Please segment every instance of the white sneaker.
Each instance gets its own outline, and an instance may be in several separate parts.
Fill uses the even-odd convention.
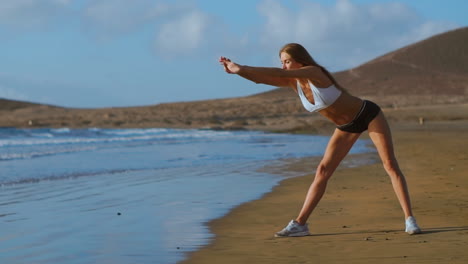
[[[306,236],[310,235],[309,231],[308,226],[307,224],[303,225],[300,225],[297,221],[293,220],[291,220],[287,226],[282,230],[276,233],[274,237],[295,237]]]
[[[405,232],[406,232],[411,235],[415,234],[419,234],[421,233],[421,229],[419,227],[416,222],[416,220],[413,216],[409,216],[406,220],[405,222],[406,226]]]

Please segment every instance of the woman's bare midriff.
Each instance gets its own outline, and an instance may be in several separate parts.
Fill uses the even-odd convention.
[[[350,123],[354,119],[358,113],[363,103],[363,100],[359,98],[344,92],[340,96],[333,104],[328,107],[318,112],[330,120],[337,125],[342,125]]]

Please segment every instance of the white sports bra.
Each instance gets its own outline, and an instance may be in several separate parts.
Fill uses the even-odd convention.
[[[334,84],[326,88],[318,88],[313,85],[309,80],[308,82],[310,87],[314,98],[315,104],[313,104],[306,98],[305,94],[304,94],[298,79],[297,84],[297,88],[298,94],[303,104],[304,108],[310,112],[314,112],[319,111],[326,108],[334,103],[338,98],[341,95],[342,91],[336,88]]]

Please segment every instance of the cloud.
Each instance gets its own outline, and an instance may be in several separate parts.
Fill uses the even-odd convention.
[[[92,33],[96,37],[101,40],[107,40],[128,34],[146,28],[153,28],[154,43],[153,46],[157,54],[166,57],[173,57],[195,53],[201,48],[202,44],[206,44],[208,35],[209,28],[213,28],[210,24],[211,17],[207,14],[201,11],[195,5],[167,1],[135,0],[131,1],[125,0],[95,0],[90,2],[85,8],[82,13],[83,22],[87,31]]]
[[[340,70],[359,65],[382,54],[441,32],[456,28],[455,24],[442,21],[429,21],[424,19],[406,4],[388,1],[369,4],[358,4],[349,0],[338,0],[328,4],[321,4],[316,1],[259,0],[258,9],[259,18],[246,18],[252,20],[250,27],[235,31],[229,30],[239,25],[226,22],[224,16],[201,10],[196,1],[138,0],[97,0],[83,1],[61,0],[0,0],[0,25],[10,29],[23,28],[39,28],[64,24],[69,20],[81,23],[86,32],[98,40],[111,40],[117,37],[133,37],[128,35],[134,32],[153,31],[140,40],[153,48],[157,55],[171,58],[190,55],[195,56],[205,56],[209,53],[241,54],[253,58],[264,58],[270,54],[268,63],[278,62],[276,51],[284,44],[290,42],[298,42],[306,46],[318,61],[333,70]],[[69,23],[71,31],[76,23]]]
[[[91,32],[100,39],[106,39],[138,30],[144,25],[153,21],[159,17],[169,12],[170,6],[161,1],[157,2],[149,0],[134,0],[130,1],[126,0],[93,0],[83,9],[82,14],[83,24],[88,32]]]
[[[442,32],[455,28],[456,24],[440,21],[426,21],[407,5],[396,2],[388,2],[368,4],[357,4],[347,0],[338,0],[332,5],[325,5],[315,2],[297,2],[298,6],[288,7],[283,5],[281,1],[273,0],[263,0],[258,7],[259,14],[264,18],[259,43],[265,50],[277,51],[283,45],[289,42],[298,42],[304,45],[319,62],[333,70],[340,70],[356,66],[382,54]]]
[[[0,25],[5,25],[12,28],[19,29],[29,29],[42,28],[51,24],[57,17],[66,16],[71,4],[71,0],[2,0],[0,3]]]
[[[191,11],[181,15],[161,25],[157,33],[155,44],[157,51],[162,54],[180,55],[190,53],[201,47],[204,42],[206,34],[207,33],[210,19],[206,14],[196,10]]]

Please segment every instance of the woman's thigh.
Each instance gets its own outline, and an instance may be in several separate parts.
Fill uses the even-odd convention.
[[[336,128],[326,148],[325,153],[321,162],[321,165],[325,167],[334,171],[339,164],[347,154],[361,134],[359,133],[351,133],[342,131]]]
[[[386,119],[382,111],[370,123],[368,129],[369,136],[373,142],[376,147],[380,157],[381,157],[382,161],[389,161],[394,160],[394,150],[392,138],[390,128]]]

